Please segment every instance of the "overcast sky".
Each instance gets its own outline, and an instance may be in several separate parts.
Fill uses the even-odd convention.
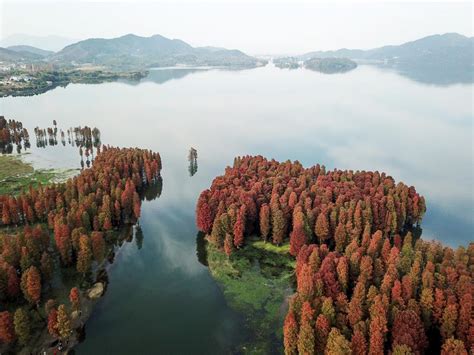
[[[371,3],[336,1],[325,3],[259,0],[234,2],[223,0],[200,1],[120,2],[71,1],[53,2],[36,1],[32,2],[0,0],[0,39],[19,33],[39,36],[56,35],[77,39],[96,37],[114,37],[129,33],[147,36],[154,34],[160,34],[170,38],[179,38],[195,46],[209,45],[240,49],[250,54],[300,53],[315,50],[345,48],[370,48],[388,44],[397,44],[435,33],[457,32],[469,36],[473,36],[473,6],[471,2],[457,3],[450,2],[438,3],[388,2],[379,0]]]

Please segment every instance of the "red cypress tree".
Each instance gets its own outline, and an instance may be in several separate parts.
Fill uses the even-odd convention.
[[[99,232],[93,232],[91,235],[92,252],[94,256],[94,258],[97,262],[101,262],[104,258],[105,257],[105,253],[106,245],[103,237],[103,233]]]
[[[329,224],[326,212],[321,212],[318,216],[316,221],[315,228],[315,233],[316,235],[319,239],[320,244],[321,244],[325,243],[329,236]]]
[[[6,203],[3,204],[2,213],[2,220],[3,224],[8,225],[12,224],[11,223],[10,210],[9,212],[8,204]]]
[[[15,340],[15,333],[14,329],[13,318],[9,311],[2,311],[4,312],[0,312],[0,341],[6,344],[9,344]]]
[[[66,265],[70,264],[72,260],[72,246],[70,236],[70,232],[69,227],[65,224],[60,224],[59,229],[58,236],[56,236],[56,228],[55,231],[55,237],[56,243],[60,253],[62,262]]]
[[[327,340],[331,329],[329,321],[325,315],[319,314],[316,320],[315,327],[315,354],[322,354],[326,348]]]
[[[7,272],[7,293],[9,298],[11,299],[15,299],[18,295],[20,291],[20,282],[16,272],[15,268],[11,266],[9,266]]]
[[[47,325],[48,331],[51,336],[55,338],[59,338],[58,326],[57,317],[57,312],[56,308],[52,308],[48,315],[48,320]]]
[[[348,318],[350,325],[354,328],[357,323],[363,319],[364,312],[362,307],[365,301],[365,286],[363,282],[359,281],[356,285],[348,307]]]
[[[416,354],[420,354],[424,353],[424,349],[428,346],[428,342],[426,336],[423,324],[418,314],[411,310],[404,310],[398,312],[395,316],[392,328],[392,346],[394,347],[398,345],[406,345]]]
[[[468,344],[470,323],[472,322],[474,325],[473,306],[473,295],[469,292],[463,295],[460,301],[459,317],[456,332],[458,338],[462,340]]]
[[[443,313],[446,303],[446,302],[443,290],[436,288],[435,291],[435,296],[433,306],[433,316],[435,320],[438,324],[442,324],[442,319]]]
[[[296,256],[300,250],[303,245],[307,243],[307,237],[305,231],[305,227],[304,214],[301,212],[297,212],[293,221],[293,229],[290,235],[290,255]]]
[[[335,262],[336,254],[331,252],[322,261],[320,269],[318,273],[321,277],[324,283],[325,292],[327,296],[331,297],[332,299],[336,299],[341,290],[341,288],[337,278],[337,275]]]
[[[392,302],[397,303],[400,305],[404,305],[404,300],[402,296],[402,285],[399,280],[395,280],[394,285],[392,288],[391,292],[392,298]]]
[[[297,202],[298,202],[298,198],[297,194],[293,191],[292,193],[291,191],[288,201],[288,207],[292,210],[294,209]]]
[[[133,214],[136,220],[137,220],[140,218],[141,210],[141,202],[139,196],[137,192],[134,192],[133,197]]]
[[[468,352],[467,352],[463,342],[459,340],[452,338],[448,338],[450,339],[446,340],[442,347],[441,351],[441,355],[468,355]]]
[[[112,229],[113,226],[112,225],[110,214],[106,214],[104,217],[103,226],[103,230],[107,231]]]
[[[297,289],[298,293],[302,300],[306,301],[311,300],[314,294],[314,283],[313,279],[314,277],[314,273],[312,269],[309,264],[304,264],[302,267],[297,280]]]
[[[371,308],[370,327],[369,325],[370,330],[369,355],[378,355],[384,353],[384,337],[387,330],[387,322],[385,309],[383,305],[382,296],[378,295],[374,298],[374,303]]]
[[[246,221],[246,209],[245,205],[242,205],[239,210],[237,214],[237,218],[233,228],[234,238],[233,242],[235,247],[239,248],[243,245],[244,241],[244,237]]]
[[[274,208],[271,210],[272,222],[272,239],[274,244],[279,245],[283,242],[286,232],[287,227],[286,223],[286,219],[284,214],[282,210],[279,208]]]
[[[79,251],[77,259],[77,271],[83,274],[83,275],[90,271],[91,266],[92,254],[92,252],[91,251],[89,237],[86,236],[88,235],[81,235],[79,242]]]
[[[325,355],[352,355],[349,341],[341,334],[340,330],[336,328],[332,328],[329,334],[327,344],[325,351]]]
[[[456,329],[457,319],[458,321],[458,316],[457,305],[455,304],[448,304],[443,312],[441,328],[441,334],[445,340],[449,339],[452,335],[453,336]]]
[[[264,240],[267,241],[270,234],[270,208],[267,204],[263,204],[260,209],[259,218],[260,231]]]
[[[314,336],[314,321],[313,319],[314,315],[314,311],[311,306],[309,302],[304,302],[302,307],[301,314],[300,328],[298,338],[298,354],[313,354],[315,341]]]
[[[81,305],[80,300],[80,295],[79,290],[77,287],[73,287],[70,291],[69,298],[72,305],[72,308],[77,311],[78,310],[79,310]]]
[[[356,232],[357,230],[357,235],[361,235],[359,234],[362,233],[363,229],[362,216],[362,202],[359,200],[356,206],[354,213],[354,225]]]
[[[200,195],[198,202],[196,214],[197,224],[198,229],[202,231],[208,235],[211,231],[214,217],[207,201],[207,190]]]
[[[351,344],[352,355],[363,355],[367,354],[367,343],[366,339],[364,335],[360,330],[356,329],[352,335]]]
[[[345,228],[343,224],[339,223],[336,228],[335,233],[336,250],[342,253],[344,250],[347,244],[347,237]]]
[[[408,275],[406,275],[402,277],[402,292],[404,300],[407,302],[413,297],[413,283],[411,277]]]
[[[27,300],[32,304],[36,304],[40,301],[41,295],[41,278],[40,274],[38,270],[35,266],[31,266],[22,276],[22,286],[24,295]]]
[[[284,337],[284,347],[286,355],[294,355],[298,354],[297,348],[298,342],[298,326],[293,311],[289,311],[285,319],[283,331]]]
[[[232,236],[228,233],[227,232],[224,241],[224,251],[228,257],[232,254],[233,250],[233,240]]]
[[[344,256],[340,258],[339,259],[337,265],[337,272],[338,280],[341,286],[341,289],[345,292],[347,291],[349,284],[349,266],[347,258]]]

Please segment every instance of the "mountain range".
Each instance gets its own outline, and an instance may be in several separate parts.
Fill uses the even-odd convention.
[[[116,69],[132,69],[181,65],[200,66],[255,67],[266,62],[250,56],[240,51],[214,47],[193,47],[180,39],[169,39],[160,35],[154,35],[150,37],[143,37],[132,34],[128,34],[120,37],[111,39],[97,38],[92,38],[68,45],[58,52],[50,52],[27,46],[17,46],[0,49],[0,61],[21,61],[25,62],[39,60],[65,67],[89,64],[97,66],[103,66]]]
[[[72,68],[85,65],[100,66],[115,70],[127,70],[146,69],[151,67],[188,66],[256,67],[265,64],[266,60],[255,58],[240,51],[214,47],[194,47],[179,39],[169,39],[160,35],[154,35],[150,37],[143,37],[131,34],[111,39],[93,38],[70,44],[56,52],[41,49],[28,45],[15,45],[0,49],[0,62],[13,63],[43,63],[54,64],[59,67]],[[418,81],[446,84],[461,82],[473,82],[474,62],[474,38],[455,33],[447,33],[440,35],[433,35],[399,45],[392,45],[366,50],[344,48],[332,51],[316,51],[288,58],[293,64],[315,58],[347,58],[355,61],[359,64],[375,64],[394,69]]]
[[[390,45],[367,50],[342,48],[334,51],[320,51],[310,52],[298,57],[302,60],[306,60],[312,58],[325,58],[332,57],[353,59],[361,63],[378,63],[406,68],[415,67],[450,67],[465,70],[467,69],[472,70],[474,62],[474,37],[467,37],[457,33],[448,33],[440,35],[433,35],[399,45]]]

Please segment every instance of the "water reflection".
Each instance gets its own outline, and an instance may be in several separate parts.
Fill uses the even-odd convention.
[[[149,69],[147,76],[139,80],[121,79],[120,78],[119,82],[132,86],[136,86],[142,83],[149,82],[157,84],[163,84],[170,81],[174,80],[178,80],[183,78],[191,74],[196,73],[202,72],[212,69],[206,68],[192,68],[178,67],[176,68],[155,68]]]
[[[87,126],[83,127],[79,126],[78,127],[67,129],[68,140],[68,144],[74,147],[85,148],[86,150],[100,147],[101,143],[101,134],[99,129],[95,127],[93,129]],[[41,128],[37,126],[34,129],[36,141],[36,146],[39,148],[44,148],[48,146],[54,146],[58,145],[58,129],[56,121],[55,119],[53,122],[54,127]],[[61,142],[64,146],[66,145],[65,132],[61,129],[59,129]]]
[[[150,201],[154,200],[159,197],[160,197],[162,192],[163,186],[163,180],[161,176],[160,176],[149,185],[146,189],[141,192],[141,198],[143,202],[143,200]]]
[[[80,162],[81,169],[90,168],[91,164],[94,159],[94,149],[98,152],[100,151],[101,139],[101,132],[97,127],[91,128],[87,126],[83,127],[79,126],[78,127],[67,129],[67,141],[68,145],[79,148]],[[66,135],[63,129],[58,129],[56,120],[53,120],[53,127],[41,128],[37,126],[34,129],[36,141],[36,147],[39,148],[53,147],[58,145],[58,131],[63,148],[66,146]]]
[[[196,237],[196,253],[198,261],[204,266],[208,267],[207,254],[206,244],[207,242],[205,239],[205,234],[199,231]]]
[[[139,80],[118,80],[121,82],[133,86],[140,85],[138,84],[149,82],[161,85],[174,80],[179,80],[184,78],[193,74],[204,73],[212,71],[237,72],[244,71],[250,71],[256,68],[237,68],[215,67],[165,67],[163,68],[154,68],[150,69],[147,76]]]
[[[418,66],[416,67],[405,67],[392,69],[402,76],[406,77],[416,82],[424,84],[442,86],[446,86],[458,84],[474,84],[474,73],[472,69],[448,67],[440,67]]]
[[[143,245],[144,235],[140,225],[138,224],[137,223],[135,230],[135,239],[138,250],[140,250],[141,249]]]

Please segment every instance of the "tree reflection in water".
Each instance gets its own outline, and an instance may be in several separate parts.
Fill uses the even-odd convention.
[[[205,234],[202,232],[198,232],[196,239],[196,254],[199,262],[203,265],[207,267],[208,267],[207,253],[206,244],[207,242],[205,238]]]
[[[56,120],[53,120],[53,127],[41,128],[37,126],[34,130],[36,141],[36,147],[40,148],[44,148],[58,145],[58,132],[62,146],[66,146],[66,134],[67,132],[67,144],[73,147],[78,147],[81,159],[80,163],[81,169],[88,168],[90,167],[94,159],[94,147],[98,153],[102,144],[101,139],[101,132],[97,127],[91,128],[87,126],[83,127],[79,126],[74,128],[70,128],[65,131],[62,129],[58,129]],[[84,156],[85,155],[86,159],[84,162]]]

